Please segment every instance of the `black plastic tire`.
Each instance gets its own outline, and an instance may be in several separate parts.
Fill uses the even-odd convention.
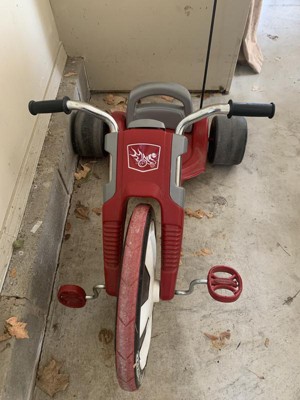
[[[82,157],[101,158],[105,157],[107,153],[105,152],[104,147],[104,139],[105,135],[108,131],[108,126],[104,122],[90,114],[80,111],[78,111],[72,119],[71,124],[71,133],[73,149],[75,153]]]
[[[246,147],[247,139],[247,122],[245,118],[235,116],[229,119],[227,116],[217,116],[213,118],[211,125],[209,138],[208,157],[208,161],[214,165],[221,165],[228,166],[240,164],[243,159]]]

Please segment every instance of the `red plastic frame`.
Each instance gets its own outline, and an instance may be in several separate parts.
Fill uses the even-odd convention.
[[[161,209],[161,269],[160,296],[162,300],[169,300],[173,298],[180,259],[182,241],[184,217],[184,209],[174,202],[170,196],[170,172],[173,131],[169,130],[147,129],[132,129],[126,130],[125,123],[125,113],[116,112],[112,115],[118,123],[119,129],[117,155],[116,191],[113,197],[103,204],[103,245],[106,293],[114,296],[118,295],[124,231],[128,200],[133,197],[153,198],[159,202]],[[208,120],[203,120],[195,124],[192,132],[185,135],[188,139],[188,151],[183,157],[182,181],[198,175],[205,170],[208,139]],[[129,168],[127,149],[129,145],[142,143],[160,147],[159,162],[159,167],[146,173]]]

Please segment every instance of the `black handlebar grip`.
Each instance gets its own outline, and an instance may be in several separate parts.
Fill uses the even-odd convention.
[[[230,111],[227,118],[231,118],[233,116],[256,117],[264,117],[273,118],[273,117],[275,113],[275,104],[273,103],[233,103],[231,99],[228,103],[230,106]]]
[[[36,101],[31,100],[28,105],[29,112],[33,115],[35,115],[45,113],[51,113],[64,112],[69,115],[72,111],[67,108],[67,101],[71,99],[70,98],[66,96],[62,99],[58,100],[54,100]]]

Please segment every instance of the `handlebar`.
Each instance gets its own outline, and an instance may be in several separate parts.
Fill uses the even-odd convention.
[[[224,114],[231,118],[232,116],[263,117],[273,118],[275,111],[275,107],[274,103],[233,103],[231,99],[227,104],[219,104],[206,107],[195,112],[191,114],[186,117],[180,122],[176,128],[175,133],[181,135],[190,125],[203,119],[218,114]]]
[[[182,135],[185,130],[191,125],[196,122],[202,119],[207,118],[216,114],[225,114],[230,118],[233,116],[249,116],[266,117],[273,118],[275,111],[275,105],[272,103],[268,104],[264,104],[234,103],[230,100],[227,104],[222,104],[206,107],[195,112],[184,118],[176,127],[175,134]],[[176,176],[175,178],[177,186],[180,186],[181,176],[181,157],[178,157],[176,165]]]
[[[225,114],[230,118],[233,116],[258,117],[264,117],[273,118],[275,111],[275,107],[274,103],[261,104],[257,103],[235,103],[231,100],[226,104],[221,104],[209,106],[199,110],[185,117],[176,127],[175,134],[182,135],[187,128],[194,123],[204,118],[207,118],[216,114]],[[32,115],[35,115],[43,113],[51,113],[64,112],[69,115],[74,110],[84,111],[104,120],[108,125],[111,132],[118,132],[118,125],[114,118],[109,114],[87,103],[70,100],[67,96],[59,100],[30,101],[28,105],[29,110]]]
[[[271,119],[274,116],[275,112],[275,104],[273,103],[269,103],[265,104],[261,103],[234,103],[231,99],[228,103],[230,107],[230,111],[227,118],[231,118],[231,116],[257,117],[267,117]]]
[[[109,114],[87,103],[78,101],[72,101],[67,96],[62,99],[58,100],[30,101],[28,105],[29,112],[33,115],[44,113],[51,113],[64,112],[69,115],[73,111],[83,111],[93,115],[96,117],[101,119],[109,126],[110,132],[118,132],[118,127],[117,123],[113,117]]]
[[[230,100],[227,104],[218,104],[203,108],[185,117],[176,127],[175,134],[182,135],[185,130],[192,124],[201,120],[217,114],[225,114],[230,118],[233,116],[264,117],[273,118],[275,111],[275,107],[274,103],[265,104],[249,103],[234,103]],[[67,97],[60,100],[30,101],[28,107],[31,114],[36,115],[42,113],[49,113],[64,112],[67,114],[74,110],[87,112],[98,118],[103,119],[105,123],[109,126],[110,132],[118,132],[118,125],[114,118],[109,114],[87,103],[76,101],[72,101]],[[180,155],[177,159],[175,180],[177,186],[180,186],[181,176],[181,158]]]
[[[72,111],[68,109],[67,104],[67,103],[70,99],[70,98],[66,96],[62,99],[58,100],[53,100],[35,101],[31,100],[28,105],[29,110],[32,115],[35,115],[45,113],[51,113],[64,112],[69,115]]]

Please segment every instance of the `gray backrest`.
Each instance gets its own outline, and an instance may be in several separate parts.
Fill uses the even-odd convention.
[[[186,116],[192,113],[193,109],[191,96],[188,90],[184,87],[176,83],[148,83],[137,86],[129,93],[126,118],[126,122],[127,128],[132,121],[140,119],[154,119],[163,122],[168,129],[175,129],[179,122]],[[180,101],[183,105],[162,103],[154,103],[138,104],[140,99],[155,95],[164,95],[172,97]],[[189,127],[186,132],[191,132],[192,127]]]

